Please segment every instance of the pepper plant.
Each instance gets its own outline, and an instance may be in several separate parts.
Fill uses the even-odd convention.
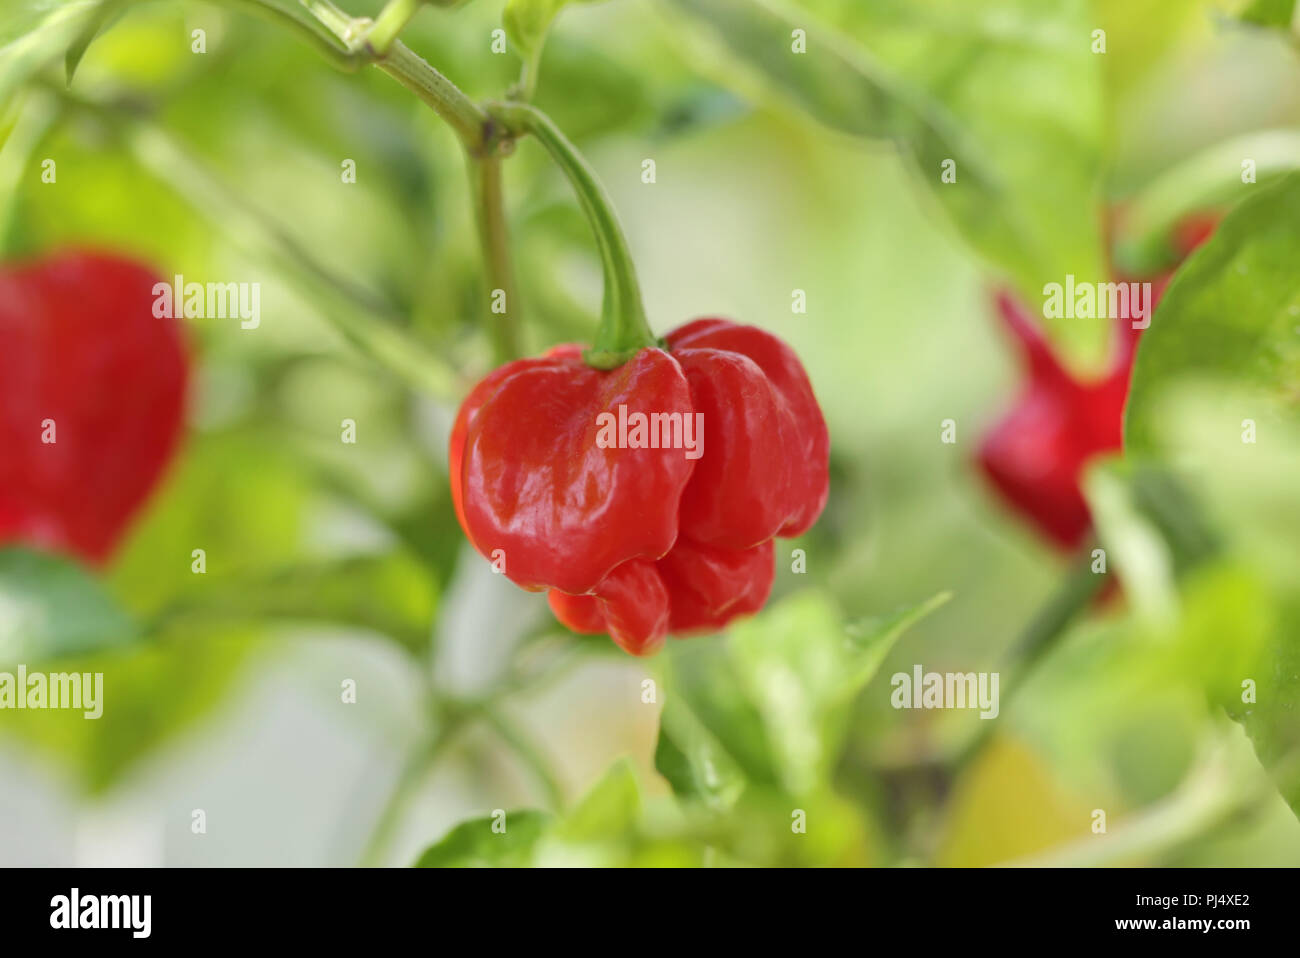
[[[378,708],[398,759],[363,812],[344,802],[347,840],[320,861],[434,865],[620,864],[639,865],[1181,862],[1212,856],[1219,831],[1259,822],[1286,855],[1299,847],[1297,758],[1295,495],[1298,139],[1294,128],[1245,127],[1157,163],[1114,132],[1116,104],[1143,106],[1152,48],[1192,30],[1187,10],[1132,17],[1121,2],[849,4],[826,0],[506,0],[220,0],[20,2],[0,14],[0,213],[4,463],[0,464],[0,662],[46,662],[105,672],[112,698],[102,727],[38,713],[0,719],[0,732],[68,759],[88,793],[110,798],[264,657],[271,639],[310,626],[385,637],[402,676],[355,681],[346,665],[325,669],[343,708]],[[652,735],[605,769],[565,769],[583,742],[541,742],[525,704],[566,681],[603,693],[614,673],[620,702]],[[184,287],[185,263],[268,276],[264,326],[164,317],[120,283]],[[1132,317],[1031,320],[1044,285],[1066,278],[1152,282],[1158,304],[1139,337]],[[1002,677],[999,705],[913,717],[895,693],[929,664]],[[744,200],[680,224],[701,199],[672,193],[686,163],[655,163],[757,118],[759,139],[729,143],[717,181]],[[492,779],[451,819],[421,830],[432,778],[485,754],[506,761],[524,785]],[[756,314],[679,299],[657,251],[677,245],[710,285],[763,290]],[[1248,4],[1236,29],[1286,64],[1284,4]],[[1028,370],[1020,396],[980,379],[1004,349],[993,313],[1004,317]],[[862,251],[854,188],[901,236]],[[625,441],[633,417],[673,424],[684,448]],[[749,232],[776,254],[732,268],[726,246]],[[57,420],[62,469],[51,472],[31,422]],[[465,645],[478,647],[482,682],[456,674]],[[879,259],[870,290],[852,285],[867,258]],[[948,337],[917,363],[929,323]],[[594,739],[617,709],[586,723]],[[648,61],[620,63],[641,42]]]

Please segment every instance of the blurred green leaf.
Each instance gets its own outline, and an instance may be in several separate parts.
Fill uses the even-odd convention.
[[[837,610],[821,592],[805,592],[788,598],[760,615],[735,627],[728,647],[741,682],[761,715],[783,785],[794,795],[806,793],[827,781],[842,744],[849,705],[854,695],[869,681],[902,631],[949,598],[945,594],[847,634]]]
[[[1210,517],[1221,540],[1211,561],[1193,567],[1180,583],[1181,618],[1172,628],[1159,632],[1151,664],[1161,683],[1192,685],[1202,690],[1210,702],[1223,706],[1245,729],[1259,758],[1298,815],[1300,808],[1300,664],[1297,660],[1300,630],[1300,556],[1294,545],[1300,538],[1300,511],[1296,510],[1296,475],[1300,475],[1300,422],[1260,418],[1261,437],[1256,443],[1243,442],[1238,424],[1244,411],[1262,410],[1260,390],[1251,382],[1219,383],[1209,390],[1198,379],[1168,382],[1169,400],[1156,403],[1160,444],[1181,481],[1195,483],[1202,510]]]
[[[945,154],[972,163],[972,173],[980,175],[980,165],[957,145],[953,121],[939,105],[905,84],[864,50],[854,49],[846,38],[808,28],[796,13],[759,0],[671,0],[678,7],[709,26],[737,56],[757,68],[806,111],[827,126],[852,135],[879,138],[903,136],[915,139],[931,137],[946,145]],[[808,53],[796,53],[792,48],[795,30],[807,33]]]
[[[53,60],[64,55],[79,41],[90,24],[98,22],[104,0],[57,0],[52,4],[47,0],[18,0],[17,5],[0,13],[0,109],[4,108],[15,89]]]
[[[222,702],[261,636],[259,631],[190,627],[184,630],[150,637],[152,641],[59,663],[62,670],[103,673],[103,712],[100,718],[88,721],[80,711],[6,712],[0,731],[49,752],[66,765],[80,785],[93,794],[105,791],[131,771],[143,759],[174,738]]]
[[[631,842],[639,829],[642,809],[640,790],[633,765],[625,758],[616,761],[568,814],[558,819],[539,811],[507,812],[502,832],[500,819],[490,816],[469,821],[455,827],[441,840],[426,850],[416,862],[416,867],[517,867],[533,864],[541,842],[546,845],[544,855],[566,860],[584,846],[592,846],[599,860],[622,857],[624,844]]]
[[[468,821],[456,826],[442,839],[425,850],[416,861],[415,867],[428,868],[455,867],[518,867],[530,864],[533,848],[552,819],[544,812],[527,810],[507,813],[505,817],[505,831],[494,831],[494,824],[499,820],[490,816]]]
[[[1216,144],[1167,169],[1149,183],[1124,206],[1122,222],[1123,238],[1117,243],[1114,255],[1118,269],[1129,275],[1140,276],[1171,269],[1183,256],[1170,242],[1177,225],[1185,217],[1234,204],[1248,195],[1245,189],[1256,190],[1300,168],[1300,130],[1277,129],[1253,132]],[[1243,157],[1254,161],[1256,183],[1246,188],[1241,179]]]
[[[595,0],[508,0],[502,15],[507,35],[512,43],[518,48],[526,59],[536,53],[541,47],[552,22],[563,8],[573,2],[595,2]]]
[[[164,620],[243,621],[289,620],[329,623],[359,627],[393,639],[415,651],[427,645],[437,604],[437,586],[427,567],[401,551],[381,555],[352,557],[261,572],[247,579],[215,577],[206,589],[163,611]]]
[[[642,809],[641,792],[634,767],[628,759],[624,758],[615,761],[602,777],[554,829],[554,837],[564,842],[577,843],[602,840],[620,836],[633,830],[639,821]]]
[[[849,697],[858,693],[874,676],[899,637],[914,624],[950,600],[951,593],[943,592],[924,602],[883,615],[858,621],[847,626],[850,663],[839,689],[839,695]]]
[[[1300,13],[1297,9],[1297,0],[1251,0],[1248,6],[1237,15],[1244,22],[1262,26],[1300,29]]]
[[[1287,680],[1283,663],[1287,648],[1298,643],[1286,639],[1277,600],[1265,583],[1248,565],[1238,561],[1223,561],[1198,570],[1184,582],[1181,620],[1174,634],[1155,649],[1173,660],[1164,672],[1188,677],[1205,692],[1208,700],[1240,718],[1250,709],[1242,703],[1243,680],[1250,679],[1269,686],[1262,700],[1275,707],[1280,699],[1295,704],[1295,691],[1300,688],[1300,675]],[[1300,726],[1293,725],[1290,732],[1293,747],[1300,747]],[[1278,714],[1270,708],[1257,717]],[[1277,679],[1284,680],[1281,688],[1274,684]]]
[[[114,19],[122,15],[127,7],[139,0],[101,0],[97,9],[87,18],[80,32],[66,51],[65,58],[65,70],[67,83],[71,83],[78,66],[90,45],[95,39],[110,23]]]
[[[1161,302],[1138,352],[1125,419],[1126,448],[1141,455],[1161,452],[1159,403],[1166,389],[1193,377],[1207,384],[1227,383],[1246,388],[1257,399],[1259,412],[1280,409],[1293,418],[1300,407],[1300,277],[1295,258],[1295,224],[1300,221],[1300,173],[1293,173],[1273,186],[1263,188],[1226,217],[1209,241],[1179,270]]]
[[[1100,541],[1105,548],[1108,572],[1117,572],[1125,586],[1125,592],[1139,613],[1153,619],[1168,619],[1174,615],[1176,607],[1173,560],[1165,540],[1136,504],[1132,488],[1126,477],[1122,466],[1110,462],[1093,468],[1086,478],[1085,489]]]
[[[1046,5],[1028,0],[1005,0],[980,6],[933,2],[909,4],[903,16],[891,5],[854,7],[845,15],[852,37],[821,26],[811,15],[774,0],[672,0],[673,4],[709,26],[740,60],[757,69],[775,88],[827,126],[855,136],[903,141],[916,156],[918,182],[931,190],[968,242],[1029,292],[1068,273],[1101,277],[1103,270],[1095,194],[1101,166],[1101,74],[1089,49],[1087,19],[1077,5]],[[1055,327],[1071,344],[1098,346],[1106,335],[1102,324],[1070,323]],[[792,31],[806,31],[807,54],[792,52]],[[1051,176],[1043,176],[1043,156],[1053,156]],[[956,174],[953,183],[940,178],[947,166]]]
[[[736,793],[738,776],[741,782],[777,784],[778,778],[764,721],[742,685],[725,642],[693,639],[673,647],[665,663],[664,684],[665,701],[659,731],[671,740],[662,753],[670,779],[692,788],[693,793],[717,803]],[[688,778],[674,762],[674,750],[685,756],[693,772]]]
[[[314,491],[305,469],[269,437],[238,432],[194,435],[187,444],[182,455],[128,539],[109,573],[115,592],[140,617],[154,616],[167,606],[184,599],[202,600],[220,579],[246,580],[303,561],[302,541],[308,502]],[[206,573],[194,574],[193,565],[195,549],[204,549]]]
[[[128,643],[139,636],[137,627],[90,574],[72,560],[18,548],[0,549],[0,661],[29,662],[81,654]]]
[[[741,769],[685,702],[673,695],[663,709],[654,759],[656,769],[669,783],[676,795],[682,798],[697,799],[710,808],[727,809],[745,788],[745,777]]]
[[[1300,637],[1300,599],[1293,596],[1279,608],[1279,617],[1257,675],[1245,676],[1254,680],[1254,701],[1244,701],[1247,697],[1239,680],[1229,712],[1245,729],[1261,762],[1267,769],[1293,812],[1300,818]],[[1221,614],[1218,620],[1236,632],[1238,624]],[[1257,619],[1262,611],[1257,607],[1244,610],[1251,619]]]
[[[947,600],[946,593],[912,608],[844,629],[836,608],[823,593],[812,591],[793,595],[734,628],[726,643],[691,643],[675,652],[665,683],[667,688],[655,764],[680,797],[696,798],[713,808],[729,808],[748,783],[781,787],[795,796],[810,793],[826,783],[842,744],[849,707],[854,696],[868,683],[903,630]]]
[[[826,789],[795,797],[776,788],[754,787],[746,790],[734,807],[725,814],[701,813],[699,809],[686,808],[687,818],[679,833],[704,846],[708,864],[729,866],[822,867],[860,867],[873,863],[875,844],[872,826],[860,807]]]

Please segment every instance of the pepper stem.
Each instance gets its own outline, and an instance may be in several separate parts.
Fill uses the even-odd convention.
[[[595,369],[612,369],[624,363],[643,348],[661,345],[648,325],[634,266],[622,229],[609,197],[586,161],[574,146],[544,113],[527,103],[493,103],[487,106],[488,113],[515,133],[527,133],[536,137],[571,182],[595,236],[604,274],[604,291],[600,325],[592,347],[584,353],[584,361]]]

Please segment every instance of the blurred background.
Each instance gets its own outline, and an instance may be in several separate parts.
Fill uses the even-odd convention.
[[[832,434],[832,494],[824,516],[805,540],[778,543],[776,588],[768,608],[732,636],[675,642],[656,660],[632,660],[603,638],[573,637],[467,547],[450,507],[444,446],[459,396],[493,364],[483,325],[486,288],[459,145],[431,111],[379,70],[337,71],[304,38],[245,3],[128,3],[65,83],[62,47],[26,55],[47,11],[24,1],[0,14],[1,234],[7,260],[70,246],[108,247],[148,261],[163,277],[261,283],[261,327],[213,319],[187,323],[197,368],[184,448],[104,576],[104,589],[145,627],[139,640],[37,665],[105,672],[105,713],[0,713],[0,864],[287,865],[409,864],[461,822],[536,808],[539,837],[510,858],[443,843],[444,859],[523,864],[1300,864],[1295,786],[1300,504],[1295,410],[1257,413],[1269,441],[1241,449],[1199,446],[1228,386],[1189,389],[1161,405],[1157,420],[1178,450],[1202,450],[1184,478],[1220,549],[1184,574],[1176,548],[1119,505],[1134,485],[1118,466],[1101,471],[1122,590],[1081,610],[1032,669],[1016,670],[1016,638],[1061,588],[1073,565],[998,500],[973,463],[980,436],[1014,403],[1023,374],[988,292],[1008,284],[1035,307],[1044,282],[1106,277],[1112,210],[1206,203],[1228,211],[1239,194],[1177,177],[1226,149],[1228,184],[1240,188],[1241,142],[1272,144],[1269,168],[1300,165],[1300,56],[1284,30],[1240,22],[1241,2],[1185,0],[810,0],[777,8],[730,0],[608,0],[564,9],[545,46],[535,100],[588,156],[621,214],[656,331],[708,314],[760,325],[791,343],[808,369]],[[504,165],[526,353],[593,334],[602,275],[587,228],[566,184],[537,145],[524,140]],[[423,9],[402,39],[475,98],[499,97],[518,78],[519,58],[491,51],[503,3],[477,0],[453,11]],[[891,709],[889,675],[918,663],[933,671],[1002,671],[1001,715]],[[678,693],[714,738],[738,762],[695,791],[655,769],[661,707]],[[817,699],[810,677],[844,641],[924,605],[863,687]],[[397,330],[440,364],[424,390],[355,345],[377,327]],[[1109,335],[1106,321],[1060,320],[1050,333],[1074,369],[1097,369]],[[779,649],[801,695],[773,693],[747,651]],[[809,31],[809,66],[791,66],[780,14]],[[1240,677],[1260,681],[1260,715],[1241,715]],[[959,178],[947,194],[937,171],[951,155]],[[789,833],[794,808],[808,810],[807,835]],[[357,444],[339,443],[341,420],[356,420]],[[208,574],[191,573],[192,549],[206,549]],[[378,3],[346,0],[348,13],[373,16]],[[57,158],[57,184],[37,175],[45,157]],[[1246,376],[1232,389],[1281,393]]]

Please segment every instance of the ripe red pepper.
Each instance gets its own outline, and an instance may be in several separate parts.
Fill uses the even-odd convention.
[[[95,565],[106,560],[171,459],[181,433],[188,364],[177,321],[153,316],[155,274],[136,262],[110,254],[67,252],[28,263],[0,267],[0,494],[0,543],[15,543],[76,555]]]
[[[452,430],[449,457],[453,501],[465,535],[485,557],[504,562],[504,575],[528,590],[550,589],[549,602],[557,617],[576,632],[607,633],[626,651],[640,655],[656,652],[667,635],[716,630],[739,615],[754,612],[766,601],[774,576],[774,536],[799,536],[814,524],[827,498],[829,437],[804,368],[789,347],[768,332],[718,319],[701,319],[669,333],[665,349],[644,348],[616,369],[601,371],[584,364],[580,345],[559,346],[540,357],[512,362],[492,372],[466,397]],[[621,411],[667,416],[704,424],[698,458],[688,458],[684,448],[606,448],[598,442],[600,415]]]
[[[1005,291],[997,294],[997,309],[1023,351],[1029,379],[1013,408],[986,434],[977,453],[980,467],[1008,504],[1027,518],[1056,545],[1067,551],[1079,546],[1091,526],[1090,512],[1079,484],[1083,468],[1093,457],[1120,448],[1123,407],[1127,393],[1137,331],[1131,329],[1131,322],[1125,318],[1116,352],[1106,372],[1098,380],[1077,380],[1058,360],[1036,323],[1014,298]]]
[[[1028,379],[1014,407],[985,435],[978,452],[978,465],[1008,505],[1036,526],[1053,544],[1066,551],[1077,548],[1091,529],[1091,517],[1080,483],[1083,470],[1094,457],[1122,449],[1122,419],[1141,329],[1134,329],[1130,316],[1118,316],[1116,341],[1110,361],[1099,378],[1077,379],[1058,359],[1037,323],[1009,292],[998,292],[995,305],[1022,352]],[[1186,219],[1176,227],[1170,245],[1179,262],[1210,236],[1218,222],[1216,217],[1198,216]],[[1152,277],[1118,277],[1123,281],[1151,281],[1151,305],[1153,311],[1174,273],[1173,268]]]

